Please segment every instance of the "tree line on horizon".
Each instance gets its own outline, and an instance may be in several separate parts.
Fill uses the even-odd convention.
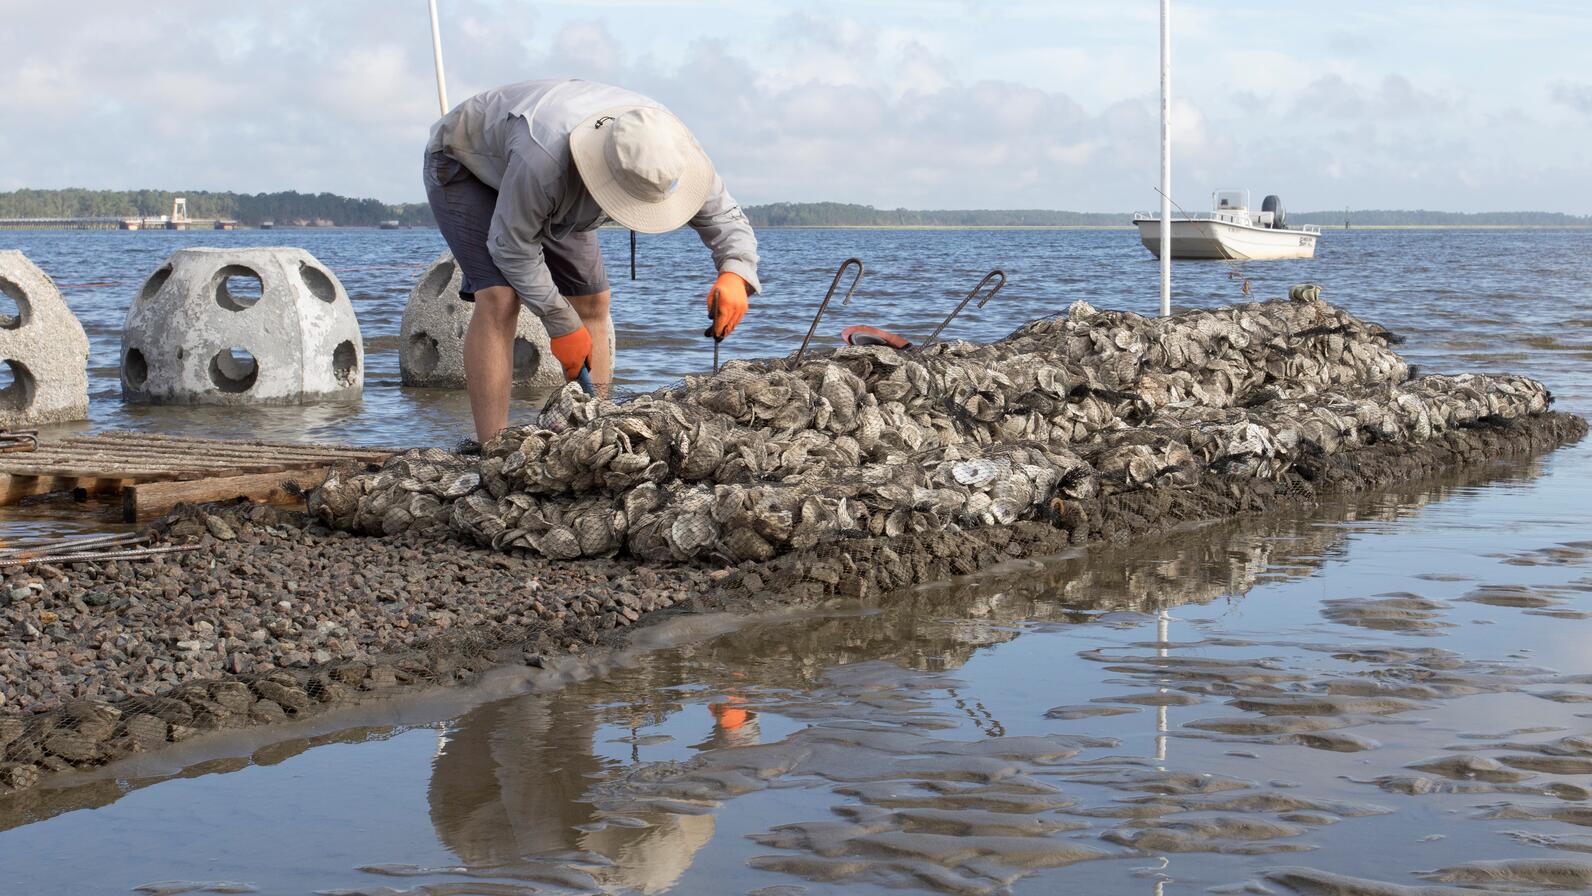
[[[329,221],[342,226],[374,226],[393,219],[406,226],[435,226],[429,206],[424,203],[385,203],[378,200],[350,198],[330,193],[307,194],[293,191],[248,194],[231,192],[138,190],[122,191],[72,188],[55,190],[23,189],[0,193],[0,218],[155,217],[170,213],[174,197],[186,197],[190,217],[231,219],[250,227],[264,222]],[[1037,209],[986,209],[946,210],[880,209],[867,205],[835,202],[779,203],[744,207],[755,227],[867,227],[1122,226],[1131,223],[1131,212],[1108,213]],[[1344,211],[1290,212],[1290,223],[1341,226],[1346,219],[1351,226],[1442,225],[1505,226],[1592,226],[1592,216],[1532,211],[1466,213],[1423,210],[1354,210]]]
[[[422,203],[389,204],[373,199],[356,199],[329,193],[309,194],[292,191],[253,194],[229,192],[141,190],[119,191],[70,188],[55,190],[24,189],[0,194],[0,218],[156,217],[171,214],[174,198],[185,197],[190,218],[234,220],[251,227],[266,221],[286,224],[295,220],[327,221],[346,226],[373,226],[392,219],[408,225],[435,225],[428,206]]]

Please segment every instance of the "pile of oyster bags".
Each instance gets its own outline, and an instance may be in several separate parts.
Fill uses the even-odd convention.
[[[374,534],[445,525],[492,549],[531,551],[555,560],[627,554],[650,561],[755,561],[841,539],[999,526],[1038,516],[1061,502],[1132,490],[1187,488],[1209,473],[1273,478],[1304,455],[1351,451],[1372,443],[1416,443],[1448,429],[1544,412],[1552,398],[1540,383],[1510,375],[1417,376],[1391,348],[1393,335],[1320,300],[1317,287],[1295,287],[1289,299],[1180,313],[1157,319],[1075,303],[1064,316],[1032,322],[995,344],[938,344],[919,354],[870,345],[811,354],[797,365],[788,359],[728,363],[717,374],[688,377],[681,386],[616,403],[585,396],[572,383],[554,396],[537,425],[509,429],[485,445],[481,458],[462,458],[439,449],[415,450],[389,460],[379,472],[335,473],[310,497],[311,511],[333,527]]]

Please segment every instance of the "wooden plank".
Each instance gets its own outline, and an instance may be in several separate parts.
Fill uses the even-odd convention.
[[[405,449],[340,445],[282,443],[254,441],[236,441],[117,431],[100,434],[97,438],[109,440],[191,445],[196,446],[241,446],[313,454],[321,456],[354,459],[368,457],[385,457],[400,453]]]
[[[174,472],[209,471],[214,475],[232,475],[253,472],[272,472],[301,467],[323,465],[329,461],[255,461],[249,462],[220,458],[215,459],[195,458],[165,458],[156,456],[85,454],[72,454],[41,452],[26,461],[0,462],[0,471],[34,473],[45,470],[94,468],[113,469],[131,468]]]
[[[187,442],[162,439],[142,441],[129,439],[112,439],[96,437],[73,437],[39,446],[43,448],[56,448],[102,452],[142,451],[174,456],[218,456],[252,458],[308,458],[332,460],[386,456],[385,453],[360,450],[329,450],[297,446],[255,445],[244,443],[216,442]]]
[[[305,442],[278,442],[256,439],[228,439],[161,433],[117,430],[76,437],[141,441],[143,440],[193,444],[245,445],[261,447],[281,447],[342,452],[355,451],[390,451],[395,449],[378,446],[353,446],[345,444]]]
[[[89,443],[71,440],[42,446],[34,453],[51,452],[101,456],[144,456],[174,461],[203,459],[244,463],[282,463],[324,461],[328,462],[342,458],[316,453],[305,454],[248,448],[229,448],[221,446],[183,446],[164,444],[146,444],[103,442]]]
[[[47,444],[32,452],[0,456],[0,472],[22,475],[68,475],[80,470],[102,468],[115,471],[182,472],[210,471],[214,474],[240,475],[325,465],[341,461],[372,463],[384,461],[385,455],[360,452],[332,455],[322,452],[300,453],[292,450],[266,456],[253,448],[241,448],[227,443],[187,445],[170,442],[147,444],[118,440],[107,443],[96,439],[69,444]]]
[[[61,466],[132,466],[178,470],[195,469],[238,469],[242,472],[253,466],[257,472],[268,472],[274,469],[285,469],[296,464],[289,462],[264,460],[244,461],[229,458],[173,457],[143,452],[105,453],[43,449],[26,455],[15,455],[7,459],[0,459],[0,470],[21,469],[37,469]]]
[[[288,481],[307,487],[317,486],[333,463],[379,463],[398,453],[399,449],[238,441],[130,432],[114,432],[65,438],[40,445],[35,452],[0,454],[0,505],[14,504],[32,496],[68,492],[81,502],[89,495],[122,493],[125,514],[130,521],[143,521],[163,514],[177,503],[228,500],[241,497],[271,502],[298,501],[282,487]]]
[[[122,489],[124,521],[132,523],[148,521],[163,515],[181,502],[200,503],[232,500],[242,498],[262,503],[285,504],[301,504],[303,500],[287,490],[286,484],[291,482],[306,491],[320,484],[331,468],[329,464],[320,468],[175,482],[135,483]]]
[[[113,479],[154,480],[196,479],[215,475],[204,471],[163,469],[143,467],[107,467],[103,466],[83,467],[64,465],[45,465],[38,468],[10,468],[4,471],[8,475],[87,479],[109,478]]]

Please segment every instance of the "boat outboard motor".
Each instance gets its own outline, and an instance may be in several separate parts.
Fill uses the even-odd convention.
[[[1271,226],[1275,229],[1284,229],[1286,221],[1286,217],[1282,202],[1278,195],[1268,195],[1263,200],[1261,212],[1271,212],[1273,216]]]

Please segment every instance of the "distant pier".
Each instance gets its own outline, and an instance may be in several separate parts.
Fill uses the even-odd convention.
[[[210,219],[196,218],[183,221],[173,221],[167,216],[131,217],[108,216],[104,217],[46,217],[0,218],[0,229],[70,229],[74,230],[97,229],[122,230],[182,230],[199,229],[232,230],[239,229],[242,225],[234,219]]]
[[[185,197],[176,197],[173,202],[171,214],[163,215],[55,217],[30,217],[0,218],[0,229],[114,229],[134,231],[139,230],[178,230],[199,229],[232,230],[239,228],[237,220],[225,218],[189,218]]]

